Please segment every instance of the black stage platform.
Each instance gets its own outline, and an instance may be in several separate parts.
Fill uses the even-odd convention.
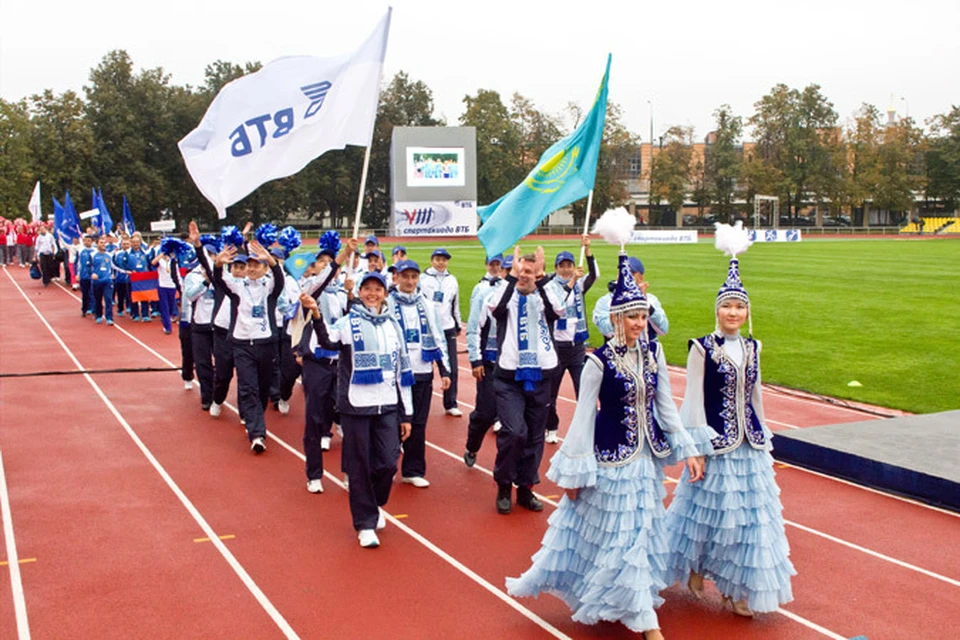
[[[960,410],[933,414],[909,416],[775,432],[773,455],[781,461],[807,468],[960,512]]]

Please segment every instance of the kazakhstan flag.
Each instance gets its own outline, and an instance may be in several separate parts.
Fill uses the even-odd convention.
[[[608,79],[612,55],[608,56],[606,69],[593,106],[581,125],[571,134],[546,150],[536,166],[522,183],[493,203],[477,209],[482,223],[478,236],[489,256],[507,251],[519,240],[536,229],[544,218],[554,211],[588,195],[594,186],[597,162],[604,130],[608,90]]]
[[[291,255],[284,261],[284,265],[288,273],[295,279],[299,280],[308,267],[315,261],[315,254],[308,252],[299,252]]]

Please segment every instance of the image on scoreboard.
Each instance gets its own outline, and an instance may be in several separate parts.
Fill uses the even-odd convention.
[[[464,148],[439,147],[407,147],[406,151],[407,167],[407,187],[461,187],[465,185],[465,153]]]

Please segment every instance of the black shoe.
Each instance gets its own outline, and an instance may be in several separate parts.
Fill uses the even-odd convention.
[[[466,449],[463,455],[463,459],[467,467],[473,467],[476,462],[477,454]]]
[[[211,404],[211,403],[207,402],[209,403],[202,403],[201,407],[203,411],[209,411]]]
[[[496,504],[498,513],[503,514],[509,514],[512,510],[512,485],[508,483],[506,484],[502,484],[498,483],[498,494]]]
[[[531,511],[538,512],[543,511],[543,503],[537,498],[529,487],[521,486],[517,488],[517,504]]]

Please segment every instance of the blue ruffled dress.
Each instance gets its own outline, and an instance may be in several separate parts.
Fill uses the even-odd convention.
[[[744,600],[754,612],[769,612],[792,600],[791,578],[796,572],[790,560],[778,487],[775,481],[770,432],[764,425],[759,369],[760,343],[736,336],[711,335],[691,342],[687,371],[687,386],[680,418],[691,429],[709,424],[715,454],[707,460],[704,480],[695,484],[688,483],[686,470],[677,486],[666,519],[671,551],[668,582],[686,583],[692,570],[713,580],[721,593],[735,601]]]
[[[619,368],[612,360],[609,344],[588,357],[583,371],[578,405],[564,443],[552,459],[546,476],[565,489],[580,488],[577,501],[564,496],[550,519],[539,551],[532,557],[533,565],[518,578],[506,579],[507,592],[518,597],[549,593],[561,599],[573,610],[572,620],[590,625],[600,621],[619,621],[637,633],[660,627],[654,609],[664,603],[659,593],[666,585],[668,552],[663,501],[665,495],[663,466],[710,450],[710,436],[704,428],[696,438],[683,428],[673,402],[666,365],[659,345],[642,345],[623,356]]]

